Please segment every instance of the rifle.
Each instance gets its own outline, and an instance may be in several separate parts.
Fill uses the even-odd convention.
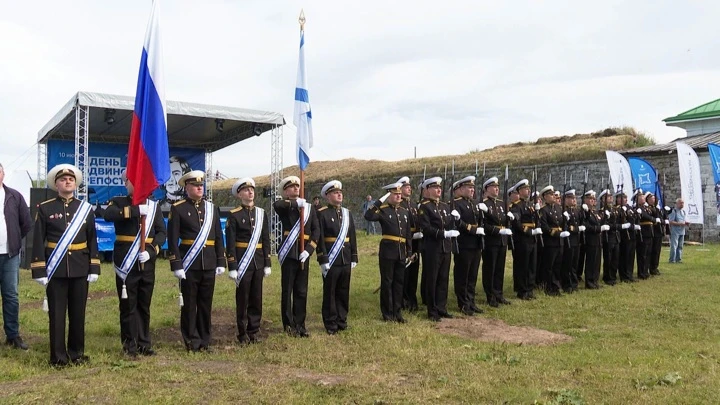
[[[583,213],[583,217],[586,217],[584,209],[582,209],[582,204],[584,204],[584,199],[586,191],[587,193],[588,175],[588,170],[586,167],[585,174],[583,185],[583,191],[581,197],[581,207],[580,207]],[[583,242],[584,244],[586,242],[585,233],[586,232],[582,232],[582,236]]]
[[[561,198],[561,210],[563,214],[562,215],[562,226],[561,228],[563,232],[568,230],[567,229],[567,223],[568,221],[566,217],[565,219],[566,209],[565,198],[565,194],[567,190],[567,184],[566,182],[563,186],[563,190]],[[569,238],[564,238],[567,240],[568,248],[572,247],[570,243]]]
[[[509,172],[508,165],[506,165],[505,176],[504,180],[503,201],[505,216],[504,226],[511,229],[510,220],[507,214],[508,209],[509,211],[508,202],[508,192]],[[511,234],[509,237],[511,249],[515,250],[514,241]]]
[[[664,207],[661,207],[661,204],[659,196],[656,195],[656,204],[657,208],[660,212],[661,221],[663,221],[661,224],[661,231],[663,238],[666,234],[666,228],[665,230],[666,225],[664,222],[667,214],[665,212]],[[656,185],[660,192],[659,193],[664,199],[663,182],[659,181],[659,177],[656,177]]]
[[[534,195],[532,204],[534,213],[534,219],[536,227],[539,226],[539,212],[533,208],[537,200],[537,166],[535,166],[533,173],[533,195]],[[544,245],[544,240],[542,234],[538,234],[540,235],[536,235],[536,239],[539,239],[542,248]]]
[[[618,185],[618,190],[617,188],[616,195],[619,191],[619,193],[624,193],[624,183],[623,185],[622,183]],[[627,212],[623,211],[624,213],[623,217],[623,221],[627,221]],[[629,230],[627,229],[626,229],[626,233],[629,240],[630,238]],[[616,198],[616,204],[617,202],[617,196]],[[619,208],[622,209],[622,207]]]

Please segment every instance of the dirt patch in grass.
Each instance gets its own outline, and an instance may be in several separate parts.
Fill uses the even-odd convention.
[[[273,384],[282,383],[293,381],[304,381],[323,386],[332,386],[342,384],[348,381],[348,377],[340,375],[326,374],[312,371],[305,369],[272,365],[264,365],[253,369],[250,375],[258,376],[263,383],[269,383]]]
[[[569,335],[555,333],[548,331],[531,327],[524,326],[520,327],[516,326],[511,326],[500,320],[477,317],[463,318],[445,319],[437,325],[437,329],[442,333],[473,339],[486,342],[492,342],[535,345],[543,346],[569,342],[573,339]]]

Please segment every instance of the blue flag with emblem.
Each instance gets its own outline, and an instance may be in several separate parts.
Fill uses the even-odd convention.
[[[298,68],[297,79],[295,91],[295,98],[293,122],[297,129],[297,159],[300,170],[304,171],[310,162],[309,151],[313,145],[312,124],[312,116],[309,98],[305,67],[304,48],[304,24],[305,20],[304,13],[301,13],[300,20],[301,27],[300,36],[300,42]]]
[[[656,169],[648,162],[642,158],[634,157],[630,157],[627,159],[630,166],[634,183],[637,188],[641,188],[645,192],[649,191],[657,197],[657,205],[661,207],[663,206],[663,198],[660,186]]]

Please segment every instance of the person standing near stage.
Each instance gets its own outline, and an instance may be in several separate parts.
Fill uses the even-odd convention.
[[[477,307],[475,300],[476,287],[480,264],[483,239],[485,231],[481,221],[481,215],[474,202],[475,188],[475,176],[468,176],[452,184],[454,196],[452,203],[453,210],[451,214],[455,217],[456,229],[461,233],[457,238],[458,249],[454,254],[454,287],[459,309],[465,315],[472,316],[476,313],[484,312]]]
[[[638,189],[634,196],[635,201],[636,219],[636,229],[640,226],[640,230],[637,234],[636,249],[637,271],[637,277],[640,279],[646,279],[650,277],[650,261],[649,261],[653,240],[655,219],[653,209],[646,201],[646,194],[642,194],[642,190]]]
[[[255,343],[262,341],[258,335],[262,316],[263,278],[271,275],[269,222],[264,210],[254,205],[255,181],[251,178],[241,178],[235,182],[232,188],[232,192],[241,202],[240,206],[230,211],[227,221],[225,233],[226,233],[229,276],[236,284],[236,313],[238,332],[237,338],[240,344]]]
[[[211,315],[216,276],[224,273],[227,262],[221,226],[219,209],[204,198],[204,171],[194,170],[182,176],[178,182],[186,190],[186,198],[172,205],[168,219],[168,243],[170,267],[175,277],[180,280],[181,302],[181,331],[186,349],[194,352],[208,350],[211,342]]]
[[[129,195],[112,198],[104,212],[104,219],[114,224],[116,236],[113,251],[113,259],[116,275],[116,284],[119,300],[120,322],[120,335],[124,353],[132,358],[139,354],[149,356],[154,355],[150,335],[150,309],[155,281],[155,260],[166,240],[167,233],[161,209],[156,202],[149,200],[144,204],[138,205],[131,204],[134,187],[123,170],[122,179]],[[141,222],[144,218],[145,224],[145,249],[140,251],[140,238]]]
[[[381,282],[380,287],[380,305],[383,321],[394,321],[400,323],[406,322],[401,313],[402,308],[403,286],[405,271],[405,266],[415,259],[412,250],[412,234],[410,230],[408,210],[401,206],[402,198],[402,183],[394,183],[383,187],[387,193],[374,203],[372,207],[366,211],[364,216],[367,221],[379,222],[382,230],[382,237],[379,248],[379,266]]]
[[[347,317],[349,310],[349,298],[351,271],[357,266],[358,258],[355,225],[350,211],[342,206],[343,201],[342,182],[333,179],[322,187],[321,195],[327,199],[328,204],[317,211],[320,230],[320,235],[317,252],[318,261],[321,268],[323,279],[323,292],[322,315],[325,328],[329,335],[334,335],[348,328]]]
[[[6,335],[6,344],[22,350],[28,350],[28,346],[23,341],[19,333],[19,314],[18,283],[20,260],[20,253],[22,241],[31,229],[32,225],[28,206],[23,197],[18,191],[3,184],[4,178],[4,168],[0,163],[0,293],[2,297],[3,319],[4,331]]]
[[[89,361],[89,357],[84,354],[85,344],[85,314],[88,292],[88,284],[97,281],[100,271],[95,225],[95,216],[89,203],[73,198],[78,185],[82,183],[82,173],[74,165],[62,164],[51,169],[47,175],[48,185],[52,190],[58,192],[58,197],[45,201],[39,205],[34,227],[31,269],[33,279],[46,288],[49,314],[50,364],[56,367],[63,367],[69,364],[82,364]],[[65,341],[66,323],[66,313],[69,320],[67,346]]]
[[[305,326],[308,284],[309,264],[307,260],[316,249],[320,233],[315,207],[307,203],[305,199],[299,198],[300,192],[300,179],[296,176],[289,176],[280,181],[280,186],[284,199],[278,200],[273,203],[274,210],[278,214],[284,230],[282,243],[278,250],[278,259],[281,264],[281,316],[285,332],[292,336],[306,337],[310,336]],[[304,239],[303,251],[300,251],[300,212],[304,213],[303,221]]]
[[[678,198],[674,208],[668,217],[668,223],[670,227],[670,248],[669,263],[682,263],[682,255],[685,233],[689,223],[686,219],[686,212],[684,209],[684,201],[680,198]]]
[[[416,254],[415,258],[405,269],[405,273],[403,285],[404,292],[403,297],[403,307],[409,311],[414,312],[418,310],[417,292],[420,263],[421,242],[423,237],[422,231],[420,228],[417,216],[417,205],[410,200],[412,193],[412,187],[409,177],[405,176],[397,180],[402,186],[402,199],[401,206],[408,210],[408,218],[410,230],[412,234],[412,246],[411,251]]]
[[[650,208],[653,218],[653,238],[649,255],[649,271],[652,276],[661,275],[658,269],[662,244],[662,240],[665,235],[664,212],[662,208],[657,205],[657,197],[653,194],[647,191],[646,196],[646,201]]]

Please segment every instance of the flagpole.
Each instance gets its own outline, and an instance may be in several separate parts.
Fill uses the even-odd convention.
[[[305,249],[304,244],[305,235],[304,230],[305,225],[304,220],[305,211],[306,207],[302,207],[299,211],[299,226],[300,230],[299,237],[299,250],[298,254],[302,253]],[[305,197],[304,186],[305,182],[304,177],[304,170],[299,164],[300,172],[300,198],[304,199]],[[305,18],[303,8],[301,10],[298,21],[300,25],[300,32],[302,38],[304,31],[304,25],[306,20]],[[300,268],[303,268],[302,264]]]

